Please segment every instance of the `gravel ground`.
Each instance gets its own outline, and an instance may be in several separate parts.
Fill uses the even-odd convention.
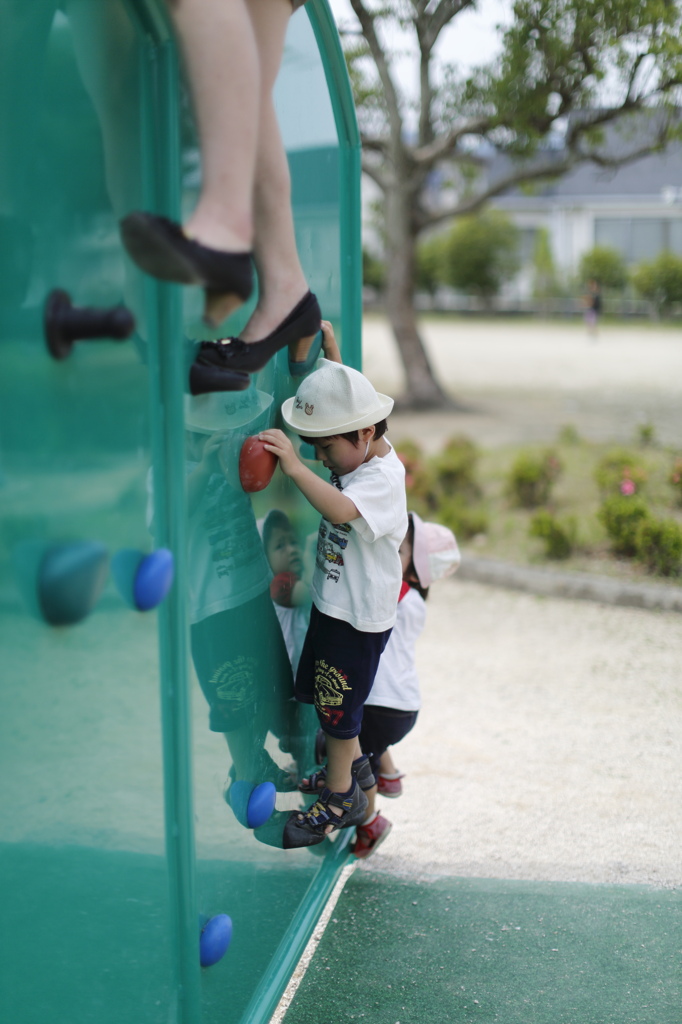
[[[682,751],[682,615],[520,593],[455,577],[432,587],[426,629],[417,650],[425,704],[416,728],[396,750],[396,760],[407,775],[401,800],[382,801],[382,810],[395,824],[394,832],[367,864],[367,869],[502,878],[681,885],[679,836],[682,832],[682,785],[679,768]],[[572,422],[585,437],[629,442],[639,422],[652,422],[661,441],[679,443],[682,342],[676,333],[664,329],[606,328],[593,344],[578,325],[425,322],[424,334],[435,366],[445,384],[470,411],[451,414],[394,415],[391,437],[409,436],[435,451],[449,434],[465,431],[483,445],[548,438],[564,423]],[[379,389],[398,395],[402,378],[388,329],[380,318],[370,318],[365,327],[365,371]]]
[[[679,767],[682,756],[682,615],[531,596],[454,578],[432,587],[425,631],[417,648],[424,705],[415,729],[395,751],[395,760],[406,774],[402,798],[382,801],[382,812],[394,822],[395,830],[367,865],[393,871],[514,879],[633,883],[673,886],[682,884],[679,838],[682,828],[682,784]]]

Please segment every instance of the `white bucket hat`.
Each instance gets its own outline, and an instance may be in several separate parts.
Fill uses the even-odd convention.
[[[421,585],[425,589],[434,581],[445,577],[454,573],[460,564],[461,558],[456,539],[452,531],[443,525],[431,522],[423,522],[415,512],[410,513],[414,528],[413,553],[412,560]]]
[[[185,395],[185,428],[198,433],[210,434],[251,424],[263,417],[263,429],[266,425],[266,419],[263,415],[272,405],[273,397],[251,386],[242,392],[214,392],[196,396]]]
[[[323,359],[318,362],[318,368],[301,383],[294,397],[286,400],[282,405],[282,416],[286,424],[294,433],[309,437],[325,437],[371,426],[386,418],[390,413],[394,404],[393,399],[376,391],[370,382],[359,371],[342,364]]]

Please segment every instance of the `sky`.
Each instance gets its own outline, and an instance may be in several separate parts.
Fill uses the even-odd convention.
[[[456,62],[464,73],[476,65],[487,64],[499,52],[501,35],[496,25],[511,22],[512,0],[479,0],[476,10],[468,10],[456,16],[452,24],[442,33],[437,53],[440,60]],[[337,22],[353,22],[354,16],[349,0],[330,0],[330,5]],[[415,63],[405,59],[398,66],[398,74],[404,89],[413,88],[412,83],[416,76]],[[391,43],[396,46],[402,45],[397,36]]]

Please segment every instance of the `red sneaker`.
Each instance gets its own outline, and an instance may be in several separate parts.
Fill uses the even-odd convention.
[[[401,779],[405,776],[401,773],[397,778],[388,778],[380,773],[378,776],[378,793],[384,797],[393,798],[399,797],[402,793],[402,786]]]
[[[356,826],[356,839],[352,851],[357,858],[363,858],[369,856],[383,841],[388,835],[392,828],[392,823],[385,818],[381,814],[377,814],[373,821],[368,824]]]

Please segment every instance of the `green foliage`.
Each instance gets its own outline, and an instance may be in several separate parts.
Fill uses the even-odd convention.
[[[547,503],[554,483],[561,473],[562,465],[556,453],[550,449],[543,452],[523,451],[517,456],[512,466],[507,479],[507,494],[513,503],[524,508],[533,508]]]
[[[575,517],[567,517],[561,520],[547,510],[542,509],[532,517],[529,528],[529,536],[541,539],[544,543],[546,558],[554,560],[562,560],[570,557],[574,549],[577,531],[577,525]]]
[[[672,304],[682,302],[682,258],[671,251],[663,251],[653,260],[640,263],[632,272],[632,282],[637,292],[644,298],[651,302],[659,313],[665,314],[669,313]]]
[[[666,520],[643,519],[637,529],[635,540],[637,558],[644,563],[650,572],[665,576],[679,575],[682,565],[682,528],[678,522],[670,519]]]
[[[626,285],[628,280],[627,269],[623,259],[617,250],[606,246],[595,246],[583,254],[579,267],[579,280],[584,284],[591,280],[595,280],[602,287],[621,291]]]
[[[423,516],[435,519],[450,528],[463,539],[485,532],[488,527],[488,516],[480,504],[480,487],[476,478],[476,472],[479,453],[474,443],[467,437],[460,436],[449,439],[442,452],[427,459],[418,445],[411,441],[402,441],[396,445],[397,454],[405,466],[408,506]]]
[[[581,442],[581,438],[577,429],[574,424],[565,424],[560,428],[557,439],[559,444],[575,446],[579,445]]]
[[[461,539],[469,539],[477,535],[483,534],[487,531],[489,524],[488,516],[484,509],[479,506],[473,506],[463,499],[458,497],[442,499],[439,505],[438,518],[441,523],[449,528]]]
[[[637,439],[639,444],[644,447],[653,447],[656,443],[656,433],[654,425],[649,422],[638,424],[637,433]]]
[[[625,449],[613,449],[600,459],[595,470],[595,479],[603,498],[620,493],[629,496],[643,489],[648,477],[647,470],[641,463],[636,455]]]
[[[444,238],[442,281],[461,291],[478,295],[487,301],[498,293],[503,283],[513,277],[519,269],[519,231],[507,216],[499,211],[490,210],[481,215],[464,217],[457,220],[451,230]]]
[[[674,491],[676,504],[682,506],[682,457],[677,457],[674,462],[668,477],[668,481]]]
[[[478,449],[472,440],[463,435],[451,438],[446,444],[442,452],[431,460],[431,465],[435,475],[437,484],[442,493],[447,496],[474,497],[480,495],[480,489],[476,480],[476,472],[479,455]]]
[[[445,248],[445,240],[443,235],[439,235],[430,238],[418,246],[416,260],[416,281],[418,290],[433,295],[444,280]]]
[[[382,291],[384,287],[386,278],[386,268],[384,262],[380,260],[363,248],[362,253],[362,266],[363,284],[378,291]]]
[[[536,298],[547,298],[555,296],[560,290],[558,285],[555,265],[551,247],[549,231],[544,227],[537,230],[535,236],[533,252],[533,293]]]
[[[646,504],[639,498],[617,495],[606,499],[599,510],[598,517],[604,526],[610,541],[612,551],[616,554],[631,557],[637,553],[637,535],[640,524],[651,517]]]

